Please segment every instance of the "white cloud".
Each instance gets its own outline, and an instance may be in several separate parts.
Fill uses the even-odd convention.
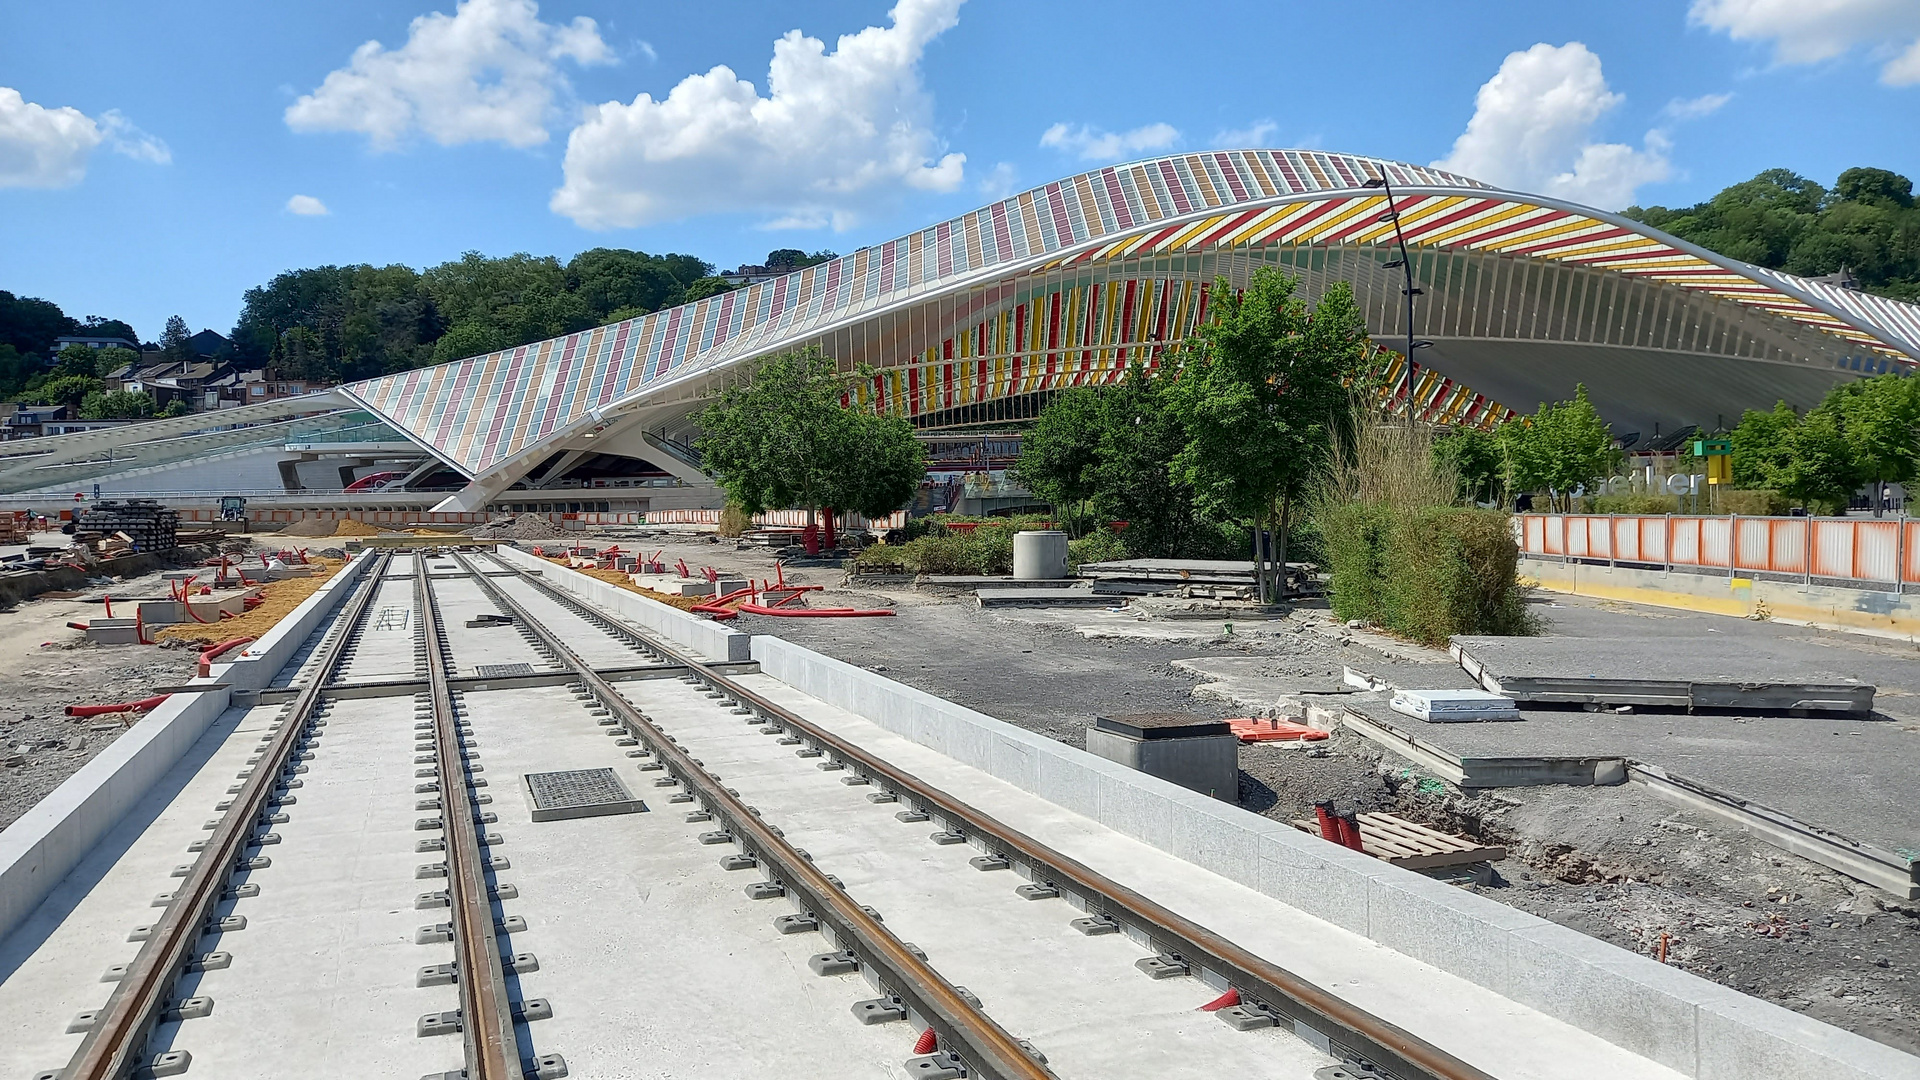
[[[136,160],[163,165],[171,163],[171,151],[165,142],[137,127],[115,108],[101,114],[98,121],[106,144],[110,150]]]
[[[1690,21],[1742,41],[1772,41],[1776,63],[1789,65],[1810,64],[1833,59],[1864,45],[1868,56],[1882,62],[1881,81],[1891,86],[1920,85],[1920,5],[1910,0],[1694,0],[1689,12]]]
[[[1170,125],[1160,122],[1117,133],[1084,125],[1072,127],[1064,123],[1055,123],[1042,134],[1039,145],[1057,149],[1089,161],[1110,161],[1147,151],[1161,150],[1171,146],[1179,139],[1180,133]]]
[[[393,51],[372,40],[356,49],[347,66],[330,72],[317,90],[296,100],[284,113],[288,126],[299,132],[345,131],[366,134],[375,150],[391,149],[418,132],[444,146],[491,140],[522,148],[546,143],[556,95],[569,88],[558,62],[569,59],[582,65],[609,62],[614,58],[592,18],[578,17],[568,24],[542,23],[534,0],[461,0],[452,17],[436,11],[413,19],[406,44]]]
[[[1555,47],[1544,42],[1507,56],[1500,69],[1476,94],[1476,112],[1448,155],[1432,166],[1504,187],[1547,194],[1606,209],[1618,209],[1631,203],[1638,186],[1670,176],[1669,141],[1663,130],[1648,131],[1641,149],[1618,143],[1595,143],[1592,133],[1600,118],[1625,100],[1608,89],[1599,58],[1578,41]]]
[[[932,101],[921,85],[919,63],[928,44],[956,23],[961,0],[897,0],[886,27],[871,26],[840,38],[831,53],[820,40],[793,29],[774,43],[765,96],[724,65],[685,78],[660,101],[643,92],[630,103],[610,102],[591,108],[569,137],[563,183],[550,200],[551,209],[590,229],[629,227],[716,211],[763,211],[775,213],[774,227],[849,227],[866,207],[893,197],[903,188],[950,192],[962,184],[965,154],[946,153],[931,129]]]
[[[1243,128],[1221,130],[1213,135],[1213,144],[1217,147],[1224,149],[1260,148],[1266,146],[1270,136],[1279,128],[1276,123],[1268,119],[1261,119]]]
[[[1732,93],[1713,93],[1690,99],[1675,99],[1669,102],[1663,111],[1665,116],[1678,120],[1700,119],[1713,114],[1730,102],[1734,96]]]
[[[1011,163],[1002,161],[997,163],[977,183],[978,190],[989,200],[995,201],[1005,198],[1014,192],[1017,180],[1015,167]]]
[[[62,188],[77,184],[84,178],[92,151],[103,144],[112,152],[154,164],[169,164],[172,158],[165,142],[138,129],[117,110],[108,110],[95,119],[72,107],[48,108],[28,101],[15,89],[0,86],[0,187]]]
[[[302,194],[295,194],[288,199],[285,208],[293,214],[303,216],[324,216],[330,213],[323,201],[316,197]]]

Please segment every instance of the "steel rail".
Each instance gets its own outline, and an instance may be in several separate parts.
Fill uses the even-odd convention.
[[[382,554],[364,577],[323,647],[318,668],[297,695],[199,855],[96,1020],[60,1075],[63,1080],[119,1080],[147,1065],[147,1042],[169,1008],[176,981],[197,958],[194,951],[281,781],[292,751],[309,731],[313,713],[344,650],[368,610],[390,556]]]
[[[1281,1022],[1299,1022],[1328,1037],[1337,1057],[1369,1062],[1376,1075],[1437,1080],[1494,1080],[1490,1074],[1298,974],[1250,952],[1230,940],[956,798],[752,690],[674,646],[622,624],[520,568],[494,557],[547,597],[569,609],[626,633],[660,656],[686,667],[692,674],[822,748],[916,806],[989,841],[1004,855],[1013,855],[1025,864],[1033,880],[1074,892],[1089,912],[1131,922],[1153,942],[1153,947],[1224,977],[1242,996],[1242,1004],[1268,1013]]]
[[[522,1080],[524,1073],[485,874],[486,859],[481,845],[460,737],[460,723],[453,706],[438,610],[431,590],[424,552],[416,553],[415,588],[419,619],[425,641],[452,929],[467,1080]]]
[[[641,739],[664,766],[726,829],[804,909],[832,931],[839,948],[855,953],[862,966],[876,974],[883,995],[896,996],[937,1033],[939,1049],[959,1055],[970,1075],[995,1080],[1051,1080],[1055,1076],[1024,1045],[967,998],[804,856],[629,702],[559,637],[482,573],[473,576],[490,598],[537,637],[633,735]],[[455,555],[463,566],[474,569],[464,556]],[[640,639],[647,648],[657,648],[652,639]]]

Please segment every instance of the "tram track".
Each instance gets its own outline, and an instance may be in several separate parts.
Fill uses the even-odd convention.
[[[826,729],[683,650],[611,619],[535,576],[519,572],[512,578],[607,634],[630,639],[686,673],[767,733],[806,745],[801,753],[825,758],[820,767],[849,770],[848,781],[874,785],[873,801],[902,804],[901,819],[943,824],[938,841],[973,842],[988,853],[973,861],[976,868],[1013,869],[1028,881],[1021,894],[1030,898],[1062,898],[1087,914],[1075,924],[1084,934],[1125,933],[1154,951],[1137,966],[1150,975],[1196,975],[1237,995],[1238,1003],[1219,1009],[1220,1018],[1241,1031],[1283,1025],[1378,1077],[1491,1080],[1487,1073],[1303,977],[1251,952]],[[791,889],[802,908],[847,906],[839,887],[815,896],[818,872],[806,858],[794,859],[792,846],[722,785],[686,750],[576,657],[554,633],[477,569],[474,576],[503,609],[522,619],[601,704],[613,711],[700,803],[701,810],[727,822],[725,842],[739,845],[743,856],[769,863],[772,885],[804,884]],[[874,953],[883,986],[932,976],[934,987],[946,982],[924,964],[902,966],[884,947],[894,937],[875,921],[869,926],[850,920],[833,935]],[[931,1023],[966,1075],[1033,1075],[997,1072],[1009,1059],[990,1060],[972,1041],[981,1035],[969,1026],[946,1031]],[[1030,1069],[1031,1049],[1014,1040],[1024,1051],[1014,1064]],[[460,563],[474,570],[474,561],[459,555]],[[939,1016],[916,1007],[916,1015]]]

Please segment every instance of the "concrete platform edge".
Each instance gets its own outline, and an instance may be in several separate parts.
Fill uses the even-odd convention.
[[[1489,989],[1694,1078],[1763,1074],[1784,1080],[1887,1079],[1920,1075],[1920,1059],[1483,898],[1322,841],[1285,825],[1121,766],[776,637],[753,636],[750,651],[766,675],[1144,842],[1358,934]],[[1730,1071],[1729,1062],[1766,1062],[1762,1073]]]
[[[748,636],[711,621],[687,614],[677,609],[530,554],[510,545],[501,545],[495,552],[501,559],[515,566],[541,571],[543,577],[586,601],[611,613],[632,620],[678,644],[695,649],[710,660],[738,663],[750,659]]]

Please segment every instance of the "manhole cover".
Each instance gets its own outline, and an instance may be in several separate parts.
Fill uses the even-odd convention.
[[[524,779],[532,808],[532,821],[538,822],[582,817],[643,812],[646,808],[644,803],[633,796],[609,767],[525,774]]]
[[[475,674],[480,677],[499,677],[529,675],[536,674],[534,669],[529,663],[512,663],[508,664],[491,664],[475,665]]]

